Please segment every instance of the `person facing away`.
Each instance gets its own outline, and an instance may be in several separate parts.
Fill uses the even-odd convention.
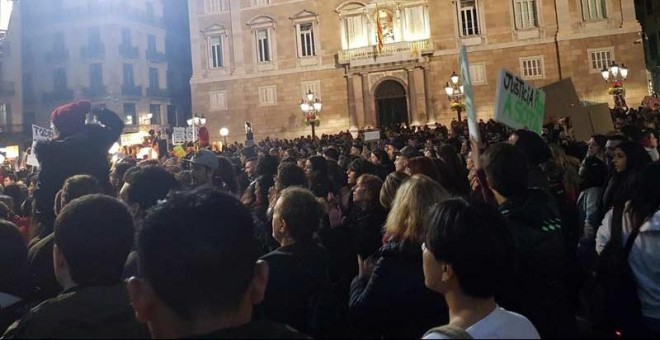
[[[57,280],[64,289],[57,297],[45,301],[34,308],[8,329],[4,336],[9,339],[20,338],[144,338],[149,333],[136,321],[130,306],[126,290],[121,280],[121,275],[126,259],[131,247],[134,234],[133,219],[125,205],[120,201],[109,196],[94,194],[76,199],[67,204],[58,216],[55,222],[53,254],[53,263]]]
[[[27,250],[25,242],[17,227],[11,222],[4,220],[0,220],[0,328],[0,332],[4,332],[7,327],[29,310],[30,304],[28,297],[31,289],[27,284],[24,274],[27,263]]]
[[[457,329],[473,338],[506,339],[518,338],[525,339],[540,339],[539,335],[532,323],[523,316],[506,310],[498,306],[494,297],[500,286],[512,272],[515,253],[515,246],[505,221],[495,208],[482,203],[472,204],[461,198],[453,198],[437,205],[423,244],[423,266],[426,286],[444,296],[449,310],[449,327]],[[435,328],[426,333],[423,339],[441,339],[454,338],[443,328]]]
[[[482,160],[487,184],[494,196],[500,212],[508,222],[516,247],[516,259],[517,269],[510,277],[510,283],[497,297],[503,307],[528,317],[539,331],[542,337],[554,337],[572,334],[573,317],[569,311],[566,273],[567,264],[565,242],[562,230],[563,226],[559,211],[551,197],[544,190],[528,188],[528,162],[524,154],[513,145],[502,143],[489,147]]]
[[[137,236],[137,247],[140,278],[132,277],[128,283],[128,290],[132,306],[139,321],[148,325],[152,338],[301,338],[301,334],[286,326],[265,320],[253,321],[253,307],[263,301],[268,281],[268,263],[258,260],[257,247],[250,213],[237,199],[228,194],[207,188],[170,194],[166,201],[152,208],[143,221]]]

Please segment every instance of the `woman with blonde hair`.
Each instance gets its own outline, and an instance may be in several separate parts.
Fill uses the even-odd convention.
[[[435,181],[424,175],[415,175],[401,185],[396,195],[384,227],[386,242],[376,254],[366,259],[358,256],[359,274],[352,282],[349,307],[351,319],[358,328],[358,336],[380,338],[420,338],[430,327],[448,322],[447,307],[441,295],[426,288],[424,282],[421,245],[424,239],[428,224],[430,207],[449,198],[447,191]]]

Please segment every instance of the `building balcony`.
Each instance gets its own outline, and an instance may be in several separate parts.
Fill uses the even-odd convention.
[[[167,58],[165,53],[160,52],[153,50],[146,50],[145,54],[148,61],[152,63],[163,63],[167,62]]]
[[[105,45],[101,43],[81,47],[81,57],[87,59],[94,59],[103,58],[105,51]]]
[[[97,86],[93,86],[88,88],[83,88],[82,91],[83,96],[91,99],[93,98],[97,98],[104,97],[107,93],[107,91],[106,86],[98,85]]]
[[[378,51],[377,45],[339,51],[338,56],[338,60],[339,64],[347,64],[356,62],[366,64],[374,61],[378,59],[383,59],[386,61],[400,61],[416,59],[427,53],[433,49],[431,41],[427,39],[410,42],[401,42],[386,44],[383,47],[382,51]]]
[[[126,85],[122,85],[122,95],[127,96],[138,97],[142,97],[142,87],[140,86]]]
[[[49,62],[57,63],[62,62],[68,59],[69,57],[69,51],[64,49],[60,50],[56,50],[52,51],[46,53],[46,61]]]
[[[55,91],[48,93],[44,93],[43,96],[43,101],[46,102],[56,102],[69,101],[73,100],[74,96],[73,90],[71,89],[56,89]]]
[[[132,46],[128,44],[123,44],[119,45],[119,51],[121,55],[125,58],[131,59],[135,59],[139,58],[139,48],[136,46]]]
[[[15,95],[15,83],[13,82],[7,81],[3,81],[1,82],[0,83],[0,96],[3,97],[10,97]]]
[[[167,89],[163,89],[150,87],[148,88],[147,89],[147,96],[150,97],[164,99],[169,99],[169,92]]]

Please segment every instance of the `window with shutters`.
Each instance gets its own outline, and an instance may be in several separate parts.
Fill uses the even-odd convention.
[[[277,86],[274,85],[270,86],[263,86],[258,88],[259,98],[259,105],[262,106],[267,106],[276,105],[277,103],[277,94],[276,87]]]
[[[464,37],[475,36],[481,34],[477,6],[478,5],[477,0],[460,0],[458,4],[459,6],[459,13],[460,35]]]
[[[320,82],[320,80],[317,80],[313,81],[309,81],[301,82],[301,98],[305,98],[307,93],[310,91],[315,95],[315,98],[319,98],[319,100],[322,96]]]
[[[537,27],[537,19],[536,0],[513,0],[515,20],[515,25],[516,29],[528,29]]]
[[[229,10],[229,0],[205,0],[204,7],[204,12],[207,13],[217,13],[224,12]]]
[[[270,29],[267,28],[263,29],[259,29],[255,31],[256,48],[257,56],[257,61],[260,63],[267,63],[271,62],[271,50],[270,33]]]
[[[270,0],[253,0],[253,6],[265,6],[270,4]]]
[[[533,80],[534,79],[544,79],[544,64],[542,56],[536,56],[538,57],[520,58],[520,73],[523,79]]]
[[[218,91],[210,92],[209,95],[210,104],[209,106],[211,110],[215,111],[222,110],[226,110],[228,109],[227,100],[227,92],[228,91],[224,90],[222,91]]]
[[[475,63],[470,65],[470,76],[472,85],[483,85],[487,84],[487,82],[485,64],[479,64]]]
[[[610,66],[611,62],[614,58],[614,50],[611,46],[610,48],[600,49],[592,49],[588,50],[589,59],[590,65],[590,73],[599,73],[605,68]]]
[[[223,35],[214,35],[209,37],[208,38],[208,44],[209,68],[212,69],[223,68],[224,66]]]
[[[298,56],[302,58],[303,57],[307,57],[316,56],[315,30],[315,26],[313,22],[309,22],[305,23],[301,23],[296,25],[298,33],[297,37],[298,43]]]
[[[583,19],[586,21],[591,21],[604,19],[607,17],[606,8],[606,0],[581,0],[582,6]]]

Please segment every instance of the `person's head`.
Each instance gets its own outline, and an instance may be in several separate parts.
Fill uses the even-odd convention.
[[[3,185],[5,188],[10,185],[15,184],[16,180],[17,182],[17,177],[13,172],[9,172],[4,175]]]
[[[511,145],[512,144],[523,154],[530,165],[539,165],[551,159],[552,155],[548,146],[541,136],[533,132],[526,130],[517,130],[509,140]]]
[[[278,167],[278,173],[275,179],[275,190],[280,193],[282,190],[292,186],[307,187],[307,179],[304,170],[298,167],[295,163],[282,162]]]
[[[277,158],[271,155],[267,154],[259,158],[258,159],[256,170],[256,176],[268,176],[272,178],[276,175],[279,162]]]
[[[56,278],[65,289],[75,285],[84,286],[112,286],[120,283],[125,262],[133,244],[135,228],[132,217],[127,208],[122,202],[112,197],[98,194],[93,194],[74,199],[65,206],[57,217],[54,226],[54,238],[53,259]]]
[[[59,207],[62,208],[72,201],[86,195],[102,193],[102,189],[95,177],[88,175],[75,175],[65,180],[60,197],[61,202]],[[59,214],[59,211],[55,212]]]
[[[347,175],[347,184],[352,187],[356,184],[357,180],[361,175],[372,172],[373,164],[367,161],[362,158],[357,158],[351,162],[348,166]]]
[[[446,190],[440,186],[437,182],[424,175],[415,175],[401,185],[396,194],[386,221],[384,228],[387,235],[399,241],[408,241],[421,244],[424,238],[425,228],[428,225],[429,209],[433,204],[446,200],[449,196]]]
[[[620,144],[615,148],[613,162],[616,173],[622,173],[631,170],[639,170],[647,164],[651,162],[651,158],[641,144],[634,142],[625,142]]]
[[[584,161],[580,168],[580,172],[579,174],[582,180],[580,187],[583,190],[593,187],[600,187],[604,186],[607,179],[608,173],[607,167],[605,163],[599,158],[595,156],[588,156]]]
[[[441,203],[436,207],[425,237],[423,257],[423,267],[426,287],[442,294],[457,294],[476,299],[489,299],[499,292],[503,282],[512,274],[515,251],[515,245],[501,214],[491,206],[481,203],[471,203],[461,198],[452,198]]]
[[[245,171],[246,175],[250,178],[252,178],[256,177],[257,173],[257,158],[250,158],[245,161]]]
[[[356,144],[353,144],[350,150],[350,156],[359,157],[361,156],[363,150],[363,146],[360,144]]]
[[[306,189],[297,187],[290,187],[282,191],[274,207],[272,225],[273,238],[282,245],[295,242],[302,242],[311,240],[318,227],[325,212],[321,204],[316,198],[312,192]]]
[[[650,163],[641,169],[639,177],[635,185],[635,189],[632,195],[631,203],[631,207],[633,222],[636,226],[640,226],[644,220],[660,210],[660,163]]]
[[[386,149],[385,150],[389,156],[390,160],[394,161],[395,159],[396,154],[398,154],[400,150],[404,148],[405,147],[405,143],[402,139],[398,138],[394,138],[386,145]]]
[[[643,131],[642,139],[642,143],[644,147],[651,148],[658,148],[658,138],[656,130],[652,129],[647,129]]]
[[[263,299],[268,278],[268,267],[266,263],[258,260],[258,253],[251,214],[238,200],[229,194],[209,189],[172,193],[166,201],[155,206],[147,215],[137,236],[137,247],[140,279],[130,278],[128,285],[128,293],[138,321],[148,323],[153,338],[183,338],[210,332],[218,329],[199,329],[199,324],[214,324],[221,320],[232,319],[238,326],[251,321],[253,305],[259,304]]]
[[[306,161],[304,170],[306,175],[309,180],[313,182],[318,180],[322,180],[328,178],[328,167],[326,159],[322,156],[311,156]]]
[[[406,168],[406,173],[410,175],[421,174],[425,175],[438,182],[440,182],[440,180],[437,168],[435,165],[433,160],[428,157],[422,156],[410,159]]]
[[[415,157],[424,156],[420,152],[411,146],[407,146],[402,148],[400,152],[396,157],[394,163],[395,167],[395,171],[401,172],[405,172],[408,165],[409,160]]]
[[[588,142],[588,147],[587,156],[598,156],[596,157],[604,158],[605,151],[607,142],[607,137],[603,135],[593,135]]]
[[[491,146],[483,156],[482,164],[489,186],[500,203],[509,198],[522,196],[526,193],[528,186],[528,162],[525,156],[519,149],[512,145],[505,143],[500,143]]]
[[[4,189],[4,195],[9,196],[13,199],[14,205],[15,206],[11,207],[14,212],[18,212],[18,208],[23,202],[25,198],[25,196],[22,191],[20,186],[16,183],[6,185]]]
[[[254,193],[254,202],[253,202],[256,206],[263,207],[267,207],[269,203],[268,195],[270,188],[274,186],[274,178],[271,176],[260,176],[255,180]]]
[[[257,156],[257,155],[254,149],[254,148],[249,147],[251,148],[245,148],[240,150],[239,157],[241,164],[245,165],[247,161],[247,160],[254,159],[256,160]]]
[[[219,167],[216,171],[215,175],[223,181],[231,193],[237,194],[239,190],[238,187],[238,179],[237,179],[233,164],[231,162],[228,158],[221,156],[218,157],[219,163]]]
[[[377,176],[370,174],[362,174],[357,180],[353,193],[353,201],[357,204],[363,207],[376,207],[379,203],[379,196],[381,189],[383,185],[383,181]]]
[[[391,172],[386,178],[381,188],[379,195],[379,202],[385,209],[389,210],[391,206],[397,192],[402,183],[409,179],[410,177],[409,175],[403,172]]]
[[[51,112],[51,122],[56,134],[60,138],[68,137],[75,134],[82,130],[85,125],[86,116],[91,110],[91,103],[88,101],[78,101],[58,107]]]
[[[27,247],[24,239],[14,224],[4,219],[0,219],[0,292],[12,294],[21,294],[18,288],[21,284],[21,278],[27,264]]]
[[[117,193],[123,185],[123,178],[128,169],[136,165],[133,161],[125,161],[117,162],[112,166],[109,179],[111,184]]]
[[[611,135],[613,136],[609,136],[606,143],[605,152],[606,161],[610,164],[613,162],[615,148],[620,144],[627,141],[627,138],[621,135]]]
[[[383,150],[379,149],[376,149],[371,152],[370,159],[371,162],[377,165],[382,165],[391,164],[388,157],[387,153]]]
[[[191,177],[193,186],[211,185],[213,182],[213,177],[215,172],[219,167],[219,161],[217,156],[213,152],[206,150],[200,150],[191,157],[190,162],[192,164],[191,171]]]
[[[339,152],[336,147],[331,146],[324,149],[323,152],[324,157],[329,160],[338,161],[340,153]]]
[[[161,167],[152,165],[139,169],[131,179],[129,183],[126,202],[131,210],[134,217],[138,219],[142,218],[148,209],[156,205],[159,200],[165,199],[168,193],[179,188],[179,184],[174,175]]]

